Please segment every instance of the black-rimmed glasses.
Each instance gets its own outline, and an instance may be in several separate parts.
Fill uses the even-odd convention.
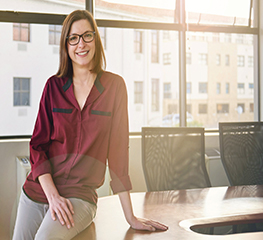
[[[66,38],[69,44],[73,46],[78,44],[80,40],[81,36],[83,40],[83,41],[87,43],[92,42],[94,38],[95,34],[95,31],[87,31],[80,35],[78,34],[73,34],[69,36],[66,37],[68,38]]]

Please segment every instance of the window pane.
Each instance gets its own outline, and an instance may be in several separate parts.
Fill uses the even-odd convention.
[[[142,21],[163,22],[174,22],[175,18],[174,16],[176,3],[176,0],[155,1],[143,0],[96,0],[95,3],[96,14],[96,18],[101,19],[108,19],[136,21]]]
[[[186,21],[190,23],[206,24],[237,25],[244,26],[248,26],[249,21],[250,7],[250,0],[202,0],[185,0],[186,12],[187,12],[186,17]]]
[[[219,94],[221,93],[221,83],[217,83],[216,86],[216,93]]]
[[[217,104],[217,113],[219,114],[224,113],[226,113],[224,114],[229,113],[229,104]]]
[[[29,100],[29,93],[27,92],[28,93],[22,92],[21,95],[21,106],[29,106],[30,105]]]
[[[199,83],[199,93],[207,93],[207,83]]]
[[[18,78],[14,78],[14,90],[20,90],[20,79]]]
[[[159,79],[154,79],[156,78],[152,79],[151,92],[152,97],[151,102],[151,107],[152,105],[151,110],[154,112],[159,111],[160,106],[160,102],[159,95],[160,95],[159,90],[160,89],[159,84]]]
[[[134,33],[134,52],[137,53],[142,53],[142,45],[143,41],[142,37],[142,33],[141,31],[137,31],[137,29]]]
[[[164,87],[163,92],[164,93],[163,98],[166,99],[170,99],[172,97],[171,88],[171,83],[164,83]]]
[[[225,93],[228,94],[230,93],[229,85],[231,84],[227,83],[226,83],[225,88],[226,86],[225,90]]]
[[[19,41],[20,39],[20,24],[18,23],[14,23],[13,26],[13,40],[15,41]]]
[[[25,12],[52,13],[67,14],[71,12],[72,10],[77,9],[84,9],[85,7],[85,0],[73,0],[67,1],[69,0],[51,1],[43,1],[21,0],[9,0],[7,1],[1,1],[1,10],[20,11]]]
[[[30,25],[28,24],[21,24],[21,30],[20,28],[21,36],[20,41],[29,42],[30,40]]]
[[[186,68],[187,86],[192,85],[192,92],[187,88],[187,104],[192,104],[192,116],[197,126],[199,124],[207,128],[218,128],[218,122],[241,121],[254,121],[255,119],[253,107],[250,104],[254,103],[254,77],[255,65],[249,64],[254,58],[254,44],[252,40],[254,35],[242,34],[231,34],[232,43],[224,40],[230,37],[224,33],[220,33],[220,41],[214,42],[213,34],[209,32],[204,32],[201,39],[197,37],[193,39],[193,36],[199,36],[192,32],[187,32],[188,43],[189,48],[186,50],[192,55],[192,60],[191,64],[187,64]],[[242,115],[238,113],[237,107],[240,103],[244,104]],[[218,60],[221,59],[221,64],[217,65],[215,60]],[[200,104],[208,104],[206,108]],[[207,61],[204,60],[206,55]],[[243,39],[242,42],[238,40]],[[221,57],[219,58],[219,53]]]
[[[134,103],[143,103],[143,82],[134,82]]]
[[[20,92],[15,92],[14,95],[14,106],[20,106],[20,101],[21,103],[20,98]],[[3,132],[3,129],[2,130]]]
[[[54,45],[59,45],[60,41],[60,39],[62,27],[61,25],[49,25],[49,44]]]
[[[30,90],[29,85],[29,79],[21,79],[21,90],[28,91]]]
[[[198,108],[199,110],[199,114],[206,114],[207,112],[207,104],[199,104]]]
[[[159,61],[159,31],[155,30],[152,30],[151,37],[151,57],[152,63],[158,63]]]
[[[191,82],[187,82],[187,88],[186,93],[190,93],[188,94],[192,93],[192,83]]]

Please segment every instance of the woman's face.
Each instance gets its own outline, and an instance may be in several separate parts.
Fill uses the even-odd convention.
[[[67,40],[68,54],[72,61],[73,71],[77,69],[78,68],[85,68],[92,69],[93,65],[93,60],[95,52],[95,36],[94,38],[91,42],[87,43],[84,41],[82,37],[81,38],[80,36],[79,43],[73,46],[69,44]],[[94,31],[91,26],[87,19],[80,19],[82,20],[75,21],[72,25],[70,30],[69,35],[76,34],[80,35],[88,31],[94,32],[92,31]]]

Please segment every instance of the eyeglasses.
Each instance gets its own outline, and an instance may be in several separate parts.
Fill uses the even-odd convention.
[[[87,31],[80,35],[78,34],[73,34],[69,36],[66,37],[67,40],[69,44],[73,46],[78,44],[80,40],[81,36],[83,40],[83,41],[87,43],[92,42],[94,38],[95,34],[95,30],[94,32],[92,31]]]

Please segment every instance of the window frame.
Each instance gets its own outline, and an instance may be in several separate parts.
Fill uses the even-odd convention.
[[[163,99],[171,99],[172,97],[172,95],[171,88],[172,90],[171,86],[171,82],[163,82]]]
[[[29,23],[13,23],[13,41],[20,42],[30,42],[30,31],[31,27]],[[24,41],[23,39],[23,35],[26,39]],[[17,29],[17,35],[16,33],[15,29],[16,31]],[[25,34],[24,32],[25,30]]]
[[[13,77],[13,107],[30,107],[31,101],[30,102],[31,90],[31,78],[21,77]],[[21,104],[23,103],[23,99],[22,98],[23,94],[27,94],[28,96],[28,104]],[[28,89],[23,89],[22,84],[23,86],[23,80],[28,80]],[[15,89],[15,81],[18,80],[19,82],[19,89]],[[16,104],[16,100],[15,102],[16,97],[15,96],[17,93],[19,96],[19,104]]]
[[[134,104],[143,104],[143,81],[134,81]]]
[[[139,53],[139,54],[143,53],[143,32],[139,30],[135,30],[134,33],[134,53]]]
[[[228,114],[229,112],[229,103],[217,103],[216,106],[217,114]],[[221,109],[218,108],[220,107]]]
[[[60,39],[62,27],[63,26],[59,25],[49,24],[49,39],[49,45],[54,45],[58,46],[60,43]],[[57,40],[57,34],[59,34],[59,38]],[[53,26],[54,28],[55,29],[51,29],[50,27]],[[50,38],[50,35],[53,35],[53,38]]]
[[[206,82],[199,82],[198,87],[198,93],[201,94],[207,94],[208,92],[208,83]]]
[[[151,33],[151,63],[159,63],[159,35],[160,35],[158,30],[152,30]]]

